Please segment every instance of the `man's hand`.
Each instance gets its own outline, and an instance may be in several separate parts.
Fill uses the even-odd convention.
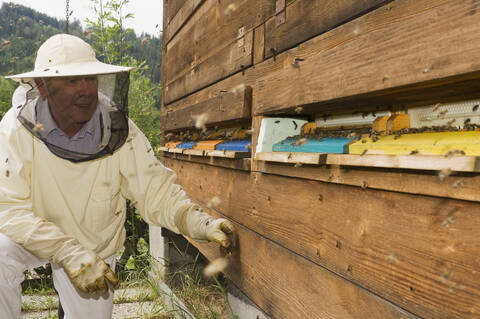
[[[206,226],[206,236],[208,240],[219,243],[222,247],[227,248],[233,249],[236,245],[237,237],[236,230],[231,222],[222,218],[217,219],[208,220]]]
[[[65,264],[63,265],[66,272],[72,281],[78,289],[86,293],[98,293],[96,292],[106,293],[108,289],[107,279],[111,283],[114,288],[118,288],[119,282],[117,277],[107,264],[100,258],[96,256],[96,258],[88,262],[84,263],[72,265]]]

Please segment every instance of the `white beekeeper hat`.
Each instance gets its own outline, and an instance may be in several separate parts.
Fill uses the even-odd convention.
[[[58,34],[51,37],[42,44],[38,51],[33,71],[5,77],[10,78],[16,81],[28,82],[36,78],[74,76],[91,75],[110,74],[129,71],[133,69],[133,67],[116,66],[100,62],[96,58],[95,53],[91,46],[81,39],[75,36],[67,34]]]

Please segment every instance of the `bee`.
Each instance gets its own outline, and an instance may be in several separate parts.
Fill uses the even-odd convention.
[[[453,119],[449,121],[448,121],[446,125],[449,126],[451,126],[456,120],[457,119]]]
[[[362,190],[364,190],[368,188],[368,185],[366,181],[363,181],[362,185],[361,186]]]
[[[452,174],[452,172],[450,168],[446,168],[448,169],[443,169],[438,172],[438,176],[440,180],[441,181],[446,180],[444,179]]]
[[[291,143],[291,145],[297,146],[301,146],[305,144],[307,141],[307,139],[306,138],[302,138],[297,141]]]
[[[417,150],[412,150],[409,155],[415,155],[419,153],[419,151]]]
[[[398,259],[398,255],[395,253],[392,254],[386,257],[386,262],[390,264],[394,262]]]
[[[449,217],[443,221],[442,225],[447,228],[449,228],[451,224],[453,224],[455,220],[455,217],[453,216],[451,216]]]
[[[321,194],[319,194],[318,199],[319,201],[323,201],[323,195]]]
[[[472,119],[468,118],[464,120],[464,125],[468,125],[471,121],[471,120]]]
[[[280,120],[277,120],[273,123],[277,124],[280,123]]]
[[[365,155],[368,151],[366,148],[360,155],[361,156]]]
[[[228,266],[230,262],[230,260],[226,257],[221,257],[214,260],[208,265],[204,268],[204,275],[207,277],[213,277],[217,275],[219,273],[224,271]]]
[[[444,110],[440,112],[439,113],[438,117],[444,117],[448,111],[449,110]]]
[[[10,173],[9,170],[6,170],[5,175],[7,177],[9,177]]]
[[[436,111],[441,105],[440,103],[437,103],[434,107],[432,111]]]
[[[208,209],[209,208],[213,208],[217,206],[221,203],[221,199],[219,197],[215,196],[212,198],[211,198],[207,204]]]
[[[453,183],[453,186],[454,188],[458,188],[464,185],[464,181],[461,179],[458,180]]]
[[[294,111],[295,111],[295,113],[299,114],[303,112],[304,108],[300,106],[299,106],[297,107],[296,107]]]
[[[474,106],[473,105],[472,111],[474,112],[478,110],[479,106],[479,104],[478,104]]]
[[[294,167],[301,167],[302,165],[302,163],[295,163]]]
[[[44,124],[40,123],[36,123],[33,129],[34,132],[39,132],[44,130]]]
[[[455,155],[459,155],[463,156],[466,155],[465,151],[461,150],[451,150],[445,154],[445,157],[450,158],[454,156]]]

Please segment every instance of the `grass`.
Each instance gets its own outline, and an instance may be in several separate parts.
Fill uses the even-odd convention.
[[[229,308],[224,287],[226,283],[226,279],[207,280],[201,276],[202,265],[199,261],[200,258],[198,252],[193,261],[184,264],[176,271],[168,275],[166,280],[175,296],[185,305],[187,311],[183,310],[179,302],[173,301],[174,310],[172,305],[173,296],[164,292],[158,279],[162,277],[159,271],[154,269],[155,260],[147,253],[137,257],[128,271],[120,276],[122,280],[120,290],[117,290],[114,299],[114,305],[123,305],[135,303],[139,303],[139,308],[134,318],[141,319],[175,319],[175,315],[187,319],[223,319],[228,318],[228,312]],[[30,280],[23,285],[23,295],[33,297],[24,299],[21,310],[28,312],[49,311],[42,319],[57,319],[58,298],[49,278],[36,278],[34,281]],[[185,254],[186,252],[177,248],[179,254]],[[51,274],[47,273],[40,276],[47,277]]]

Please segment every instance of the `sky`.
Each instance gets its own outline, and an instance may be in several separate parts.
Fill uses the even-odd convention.
[[[162,27],[163,9],[163,0],[130,0],[124,10],[124,13],[134,13],[134,18],[126,20],[126,27],[133,28],[138,37],[143,31],[157,37]],[[13,2],[34,9],[40,12],[59,19],[65,19],[66,4],[66,0],[14,0],[10,1],[0,0],[0,7],[5,1],[6,3]],[[69,0],[69,8],[73,13],[71,19],[76,19],[80,21],[85,28],[86,25],[84,21],[88,16],[91,20],[93,16],[92,2],[89,0]],[[108,0],[103,0],[104,5]],[[154,27],[158,24],[158,28]]]

